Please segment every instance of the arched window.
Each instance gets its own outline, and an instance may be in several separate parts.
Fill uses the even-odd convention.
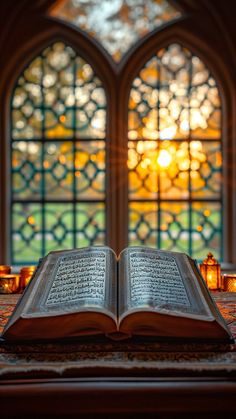
[[[90,65],[86,62],[69,46],[61,42],[57,42],[47,48],[29,64],[18,79],[12,98],[12,169],[11,204],[12,208],[11,235],[12,263],[32,263],[50,251],[64,248],[81,247],[94,244],[104,244],[105,240],[105,151],[106,129],[106,98],[102,84]]]
[[[222,161],[221,138],[221,108],[219,94],[214,78],[201,60],[187,49],[178,44],[172,44],[157,52],[138,73],[133,82],[129,102],[129,207],[130,211],[129,234],[129,244],[145,244],[161,248],[186,252],[198,259],[205,258],[206,249],[213,251],[217,258],[222,259],[222,247],[221,243],[222,231]]]
[[[169,2],[165,0],[122,0],[118,1],[72,0],[41,2],[38,6],[27,0],[25,8],[14,11],[17,34],[15,47],[13,39],[3,51],[3,67],[0,79],[1,120],[0,169],[0,220],[3,224],[0,239],[0,256],[2,262],[16,265],[34,263],[50,251],[106,243],[118,253],[127,245],[144,245],[186,252],[201,261],[210,250],[221,261],[236,266],[235,251],[236,202],[234,184],[236,161],[233,135],[235,130],[233,78],[224,60],[218,60],[222,46],[214,44],[217,35],[215,27],[210,28],[216,32],[200,31],[199,14],[191,2]],[[198,5],[205,10],[204,22],[210,22],[212,14],[204,5]],[[6,27],[5,40],[11,36]]]

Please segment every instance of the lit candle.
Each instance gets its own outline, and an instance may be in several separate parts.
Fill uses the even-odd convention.
[[[4,275],[0,275],[0,293],[3,294],[9,294],[18,292],[19,286],[19,275],[13,274],[6,274]]]
[[[207,284],[208,288],[212,290],[216,290],[220,289],[221,281],[221,269],[220,265],[217,261],[213,256],[213,254],[209,252],[206,259],[204,260],[202,264],[200,264],[200,269],[201,273]]]
[[[11,267],[8,265],[0,265],[0,275],[6,274],[10,274],[11,272]]]
[[[25,267],[21,268],[20,273],[20,286],[22,292],[26,286],[27,286],[30,281],[35,270],[35,266],[28,266],[30,267]]]
[[[236,274],[225,274],[222,276],[223,282],[223,287],[224,291],[232,292],[236,292]]]

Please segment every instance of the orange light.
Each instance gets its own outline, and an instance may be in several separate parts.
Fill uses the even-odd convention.
[[[211,211],[209,210],[205,210],[203,214],[204,214],[205,217],[209,217],[211,213]]]
[[[27,219],[28,224],[33,225],[35,224],[35,220],[33,216],[29,216]]]
[[[209,289],[214,290],[220,289],[221,281],[221,269],[220,265],[217,261],[213,256],[214,255],[210,252],[209,252],[206,259],[204,260],[202,264],[200,264],[200,270],[204,279],[205,279],[207,285]]]
[[[8,294],[15,293],[19,291],[19,275],[15,274],[4,274],[0,275],[0,294]]]
[[[66,116],[64,115],[60,115],[59,119],[61,123],[64,123],[66,120]]]
[[[59,162],[64,165],[66,162],[66,157],[64,155],[60,155],[58,158]]]
[[[232,292],[236,292],[236,274],[232,274],[232,273],[230,274],[224,274],[222,277],[223,287],[224,291]]]

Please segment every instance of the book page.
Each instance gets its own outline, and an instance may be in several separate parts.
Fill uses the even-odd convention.
[[[104,304],[105,294],[106,264],[106,253],[101,251],[94,254],[75,255],[68,257],[62,257],[58,265],[55,277],[46,300],[45,304],[47,307],[62,303],[73,302],[80,302],[98,305]]]
[[[119,267],[120,276],[119,280],[119,291],[120,301],[119,316],[128,310],[141,309],[162,310],[200,315],[209,315],[209,310],[207,304],[205,304],[198,282],[189,262],[187,255],[182,253],[158,250],[142,247],[131,247],[124,250],[121,255]]]
[[[190,302],[179,271],[178,267],[174,258],[170,256],[153,254],[143,254],[139,252],[130,252],[130,293],[132,306],[137,306],[148,305],[152,306],[158,304],[173,305],[177,304],[186,307],[190,307]]]
[[[108,309],[116,314],[116,302],[117,298],[116,293],[116,263],[115,256],[111,249],[104,247],[93,247],[61,252],[53,252],[49,254],[38,276],[38,287],[35,287],[35,292],[31,292],[29,301],[27,305],[27,312],[39,311],[43,312],[64,311],[62,312],[72,311],[78,308],[82,309],[99,307]],[[44,279],[44,286],[42,286],[42,279]]]

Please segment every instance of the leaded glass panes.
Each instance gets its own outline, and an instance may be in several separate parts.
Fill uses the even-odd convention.
[[[119,61],[132,45],[145,35],[157,27],[180,16],[180,13],[166,0],[114,0],[110,1],[104,0],[69,0],[59,3],[52,12],[53,15],[59,18],[70,22],[87,32],[101,43],[106,50],[110,53],[115,61]]]
[[[185,48],[178,44],[174,44],[160,50],[150,59],[135,78],[130,91],[129,108],[128,154],[130,218],[129,240],[130,244],[140,243],[190,253],[193,257],[200,258],[204,257],[207,249],[211,250],[218,258],[222,258],[220,238],[222,221],[222,155],[221,132],[221,110],[219,94],[214,78],[201,60]],[[152,217],[152,223],[146,221],[147,217]]]
[[[33,263],[49,251],[105,243],[105,177],[106,125],[106,98],[103,86],[90,65],[86,62],[70,47],[60,41],[47,48],[31,62],[18,79],[12,98],[12,237],[12,263]]]
[[[81,142],[76,142],[75,161],[75,166],[76,170],[75,174],[76,180],[76,191],[78,198],[83,197],[88,199],[92,196],[97,199],[105,198],[105,142],[103,141],[95,142],[97,141]]]
[[[37,261],[42,256],[43,238],[42,223],[43,211],[43,207],[42,203],[14,202],[12,204],[11,222],[12,226],[11,243],[12,261],[17,264]]]
[[[160,231],[158,237],[159,242],[158,246],[165,249],[191,253],[191,249],[189,249],[190,237],[190,209],[188,202],[166,202],[164,201],[160,203],[160,211],[159,215]]]
[[[130,202],[130,221],[129,234],[132,245],[142,245],[155,246],[157,241],[157,211],[158,207],[156,202]]]
[[[41,142],[37,141],[12,141],[12,182],[15,188],[12,190],[13,198],[20,199],[41,199],[42,168],[42,146]]]

